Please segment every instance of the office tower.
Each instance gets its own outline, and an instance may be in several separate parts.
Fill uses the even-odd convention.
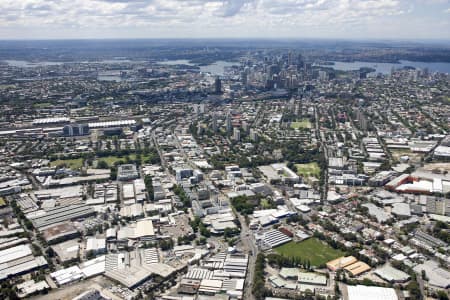
[[[249,124],[245,121],[243,121],[242,124],[242,128],[246,134],[249,130]]]
[[[258,135],[256,130],[252,128],[250,130],[250,139],[255,142],[258,140]]]
[[[232,125],[232,120],[231,115],[232,114],[228,113],[226,119],[226,125],[227,133],[231,133],[232,131],[233,126]]]
[[[233,133],[233,138],[234,140],[239,142],[241,138],[240,133],[240,132],[239,128],[234,128]]]
[[[245,87],[247,84],[248,80],[246,72],[241,72],[241,82]]]
[[[212,119],[212,128],[213,132],[217,132],[218,131],[217,116],[216,114],[213,114]]]
[[[215,80],[214,87],[214,93],[217,94],[221,94],[222,92],[222,87],[221,80],[218,75]]]

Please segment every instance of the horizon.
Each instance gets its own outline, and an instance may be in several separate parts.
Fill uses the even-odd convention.
[[[28,0],[25,1],[1,1],[0,7],[2,11],[0,33],[0,40],[97,39],[130,39],[187,38],[216,38],[221,36],[229,38],[270,38],[295,39],[299,38],[354,39],[423,40],[450,40],[450,2],[446,0],[384,0],[380,1],[368,0],[186,0],[130,0],[62,0],[58,1]]]
[[[450,39],[437,39],[433,38],[425,39],[402,39],[398,38],[394,39],[384,38],[342,38],[320,37],[316,38],[312,37],[297,37],[285,38],[269,37],[265,38],[257,37],[183,37],[175,37],[159,38],[155,37],[129,38],[124,37],[122,38],[47,38],[43,39],[39,38],[31,39],[0,39],[0,43],[17,42],[86,42],[90,41],[107,42],[130,41],[151,41],[174,42],[180,41],[205,42],[211,41],[214,42],[238,42],[242,41],[247,42],[272,42],[281,44],[284,43],[299,43],[306,42],[329,43],[348,43],[363,44],[367,43],[395,45],[412,46],[422,45],[429,46],[446,46],[450,47]]]

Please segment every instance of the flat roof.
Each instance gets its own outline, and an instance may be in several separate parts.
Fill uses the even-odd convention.
[[[388,264],[385,265],[375,270],[374,273],[383,279],[390,282],[401,282],[409,280],[410,276],[406,273],[402,271],[395,268]]]
[[[347,266],[344,269],[352,274],[352,276],[357,276],[370,270],[371,268],[370,266],[365,263],[361,261],[359,261],[355,263]]]
[[[360,299],[369,300],[381,300],[379,299],[388,300],[398,300],[398,296],[393,288],[387,288],[367,286],[358,285],[354,286],[347,285],[348,296],[346,300],[362,300]]]

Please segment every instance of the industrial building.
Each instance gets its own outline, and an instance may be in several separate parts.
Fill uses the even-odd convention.
[[[69,240],[52,246],[51,249],[55,252],[58,257],[58,258],[61,263],[73,261],[79,258],[79,254],[80,246],[79,241],[75,239],[73,240]]]
[[[54,244],[58,242],[62,242],[66,240],[74,238],[79,236],[80,234],[76,227],[70,222],[63,222],[58,224],[52,225],[41,229],[41,234],[48,244]]]
[[[26,244],[13,247],[0,251],[0,281],[11,277],[28,273],[37,269],[43,267],[47,266],[47,262],[43,256],[34,257],[31,249],[30,244]]]
[[[388,300],[397,300],[399,299],[394,289],[392,288],[387,288],[368,286],[359,285],[353,286],[347,285],[347,294],[346,292],[347,297],[344,297],[344,300],[362,300],[360,299],[369,300],[381,300],[379,299]]]
[[[147,251],[153,251],[150,249],[138,249],[132,252],[124,252],[107,254],[105,264],[105,276],[117,281],[129,288],[135,288],[147,280],[153,275],[157,275],[163,278],[167,278],[177,270],[172,267],[162,263],[153,263],[152,260],[148,260],[149,255],[145,255]]]
[[[391,265],[387,264],[375,270],[374,273],[375,274],[384,280],[385,280],[391,283],[402,283],[407,282],[410,278],[410,276],[406,273],[402,271],[392,267]]]
[[[41,228],[60,223],[65,221],[74,220],[79,218],[83,218],[91,216],[95,214],[95,211],[90,207],[86,205],[69,205],[67,206],[61,206],[45,210],[38,210],[35,214],[27,216],[33,224],[35,228]]]
[[[416,266],[412,269],[419,275],[424,271],[425,271],[428,281],[430,285],[436,288],[446,289],[450,287],[450,272],[447,270],[441,267],[437,261],[429,260],[423,263]]]
[[[137,179],[139,176],[136,166],[133,164],[123,164],[125,165],[120,165],[118,168],[117,176],[117,180],[122,181],[127,181]]]
[[[292,238],[283,233],[278,230],[270,230],[260,235],[255,235],[256,240],[262,245],[267,247],[272,248],[279,246],[288,242],[292,240]]]

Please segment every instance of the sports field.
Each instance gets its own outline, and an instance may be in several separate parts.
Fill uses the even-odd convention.
[[[297,164],[295,165],[297,169],[297,175],[304,177],[314,177],[319,178],[320,176],[320,170],[319,165],[315,162],[310,162],[312,163],[302,164]]]
[[[116,162],[121,162],[126,163],[126,157],[125,155],[123,156],[110,156],[100,157],[96,160],[101,161],[105,161],[108,165],[109,167],[113,166]],[[153,157],[152,154],[147,154],[149,155],[142,154],[141,157],[141,163],[147,163],[147,160],[151,159]],[[137,155],[134,153],[132,153],[128,155],[128,158],[131,160],[135,160],[137,159]]]
[[[64,165],[68,168],[75,170],[80,169],[83,165],[83,159],[81,158],[78,158],[74,159],[64,159],[52,161],[50,164],[52,167],[55,166],[60,166]]]
[[[327,262],[337,258],[345,255],[345,253],[339,250],[334,249],[328,245],[321,241],[315,238],[311,238],[304,241],[297,243],[293,241],[290,242],[275,248],[274,250],[278,253],[284,256],[289,257],[298,257],[303,260],[309,260],[312,266],[319,266],[323,265]]]
[[[307,119],[302,119],[302,120],[294,122],[290,122],[292,123],[290,125],[292,129],[307,129],[311,128],[311,124],[309,120]]]

